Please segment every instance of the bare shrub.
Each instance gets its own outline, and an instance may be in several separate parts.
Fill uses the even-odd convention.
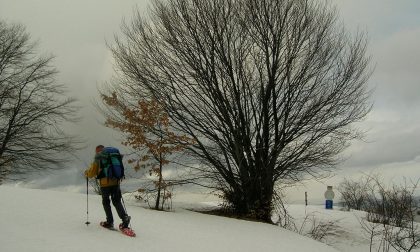
[[[391,247],[398,251],[411,251],[420,246],[420,232],[419,225],[415,222],[415,218],[418,207],[418,203],[413,192],[417,189],[419,181],[408,184],[406,180],[403,185],[393,185],[389,188],[385,187],[383,182],[377,177],[372,178],[372,182],[369,187],[369,196],[367,200],[366,207],[367,214],[365,219],[361,221],[361,225],[368,235],[370,240],[370,248],[371,252],[375,242],[379,246],[378,251],[388,251]]]
[[[152,181],[151,183],[149,180],[149,183],[145,183],[142,188],[140,188],[135,192],[134,197],[138,200],[148,204],[149,208],[152,208],[158,210],[171,211],[173,208],[172,200],[173,192],[174,187],[172,185],[168,185],[166,186],[162,189],[160,203],[158,208],[156,208],[156,202],[157,192],[158,188],[155,188]]]
[[[341,200],[344,206],[348,210],[352,209],[359,210],[363,210],[365,204],[368,198],[368,189],[370,185],[371,181],[370,177],[366,176],[357,181],[353,181],[345,178],[338,186],[338,190],[341,195]]]
[[[341,194],[341,199],[345,207],[348,209],[362,210],[367,212],[367,220],[374,223],[379,223],[392,225],[400,227],[402,226],[405,220],[410,219],[410,216],[414,214],[417,207],[417,203],[414,196],[414,189],[417,188],[417,183],[412,183],[412,185],[408,185],[406,181],[403,185],[391,185],[390,187],[386,187],[384,183],[378,175],[374,175],[366,175],[356,181],[345,179],[338,185],[338,190]]]
[[[338,227],[338,222],[340,221],[334,220],[324,221],[320,221],[313,217],[312,222],[312,226],[310,232],[308,233],[310,236],[312,238],[319,241],[323,241],[327,236],[332,236],[336,235],[336,231]]]
[[[381,180],[377,176],[376,178],[372,178],[373,184],[371,184],[369,195],[366,202],[366,206],[364,210],[368,212],[367,219],[372,222],[376,222],[384,224],[387,224],[399,227],[403,227],[406,221],[411,219],[415,214],[418,207],[418,203],[415,199],[414,192],[418,185],[418,182],[411,185],[405,183],[401,185],[393,185],[389,188],[386,188]]]
[[[283,200],[284,196],[282,192],[282,189],[277,189],[274,198],[274,203],[275,201],[274,208],[274,212],[278,218],[278,219],[275,223],[276,225],[281,226],[281,227],[292,231],[297,232],[297,229],[293,218],[289,213],[286,208]]]
[[[340,220],[322,220],[318,218],[313,214],[306,215],[299,229],[295,231],[298,233],[307,236],[315,240],[320,241],[326,243],[327,241],[327,237],[335,236],[339,232],[337,232],[340,228],[338,224]]]

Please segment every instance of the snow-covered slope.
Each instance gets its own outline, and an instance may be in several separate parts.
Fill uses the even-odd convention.
[[[128,213],[132,216],[132,226],[138,236],[134,238],[127,237],[116,231],[111,231],[101,228],[98,224],[104,217],[100,197],[95,195],[89,195],[89,219],[92,224],[88,226],[84,224],[86,220],[86,195],[73,193],[0,186],[0,250],[5,252],[36,251],[42,252],[51,251],[91,251],[140,251],[145,252],[154,251],[158,252],[167,251],[175,252],[198,251],[227,251],[231,252],[262,251],[290,251],[297,252],[304,251],[321,252],[337,251],[333,248],[287,230],[271,225],[201,214],[177,208],[174,212],[159,212],[134,206],[126,201]]]

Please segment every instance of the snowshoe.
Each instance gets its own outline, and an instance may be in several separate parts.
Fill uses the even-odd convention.
[[[130,228],[128,227],[124,227],[123,223],[122,222],[119,226],[120,231],[124,234],[130,237],[135,237],[136,235],[134,231]]]
[[[100,226],[104,227],[105,228],[112,230],[116,230],[114,229],[114,225],[111,223],[109,223],[105,221],[101,222],[100,221]]]

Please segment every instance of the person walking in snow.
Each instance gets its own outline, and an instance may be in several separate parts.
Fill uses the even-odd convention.
[[[99,181],[102,197],[102,202],[103,206],[106,216],[106,221],[101,222],[100,225],[106,228],[110,229],[114,229],[114,221],[110,203],[112,202],[118,214],[122,221],[119,227],[121,230],[128,229],[131,217],[127,215],[121,201],[122,197],[120,186],[120,179],[106,177],[103,173],[104,167],[103,155],[101,155],[104,149],[104,145],[98,145],[95,150],[96,154],[95,155],[94,160],[90,166],[85,172],[85,177],[92,178],[96,177]]]

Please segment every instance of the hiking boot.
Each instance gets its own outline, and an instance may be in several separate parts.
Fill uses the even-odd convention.
[[[102,221],[104,222],[100,222],[100,225],[105,228],[111,229],[115,228],[114,227],[113,223],[109,223],[106,221]]]
[[[119,225],[120,229],[123,228],[128,228],[128,227],[130,223],[131,218],[130,216],[126,216],[123,221],[124,222]]]

